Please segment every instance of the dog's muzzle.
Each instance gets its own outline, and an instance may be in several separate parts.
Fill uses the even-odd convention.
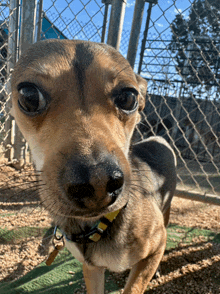
[[[84,158],[79,160],[73,159],[68,160],[63,171],[61,172],[60,179],[61,185],[65,194],[67,198],[71,201],[77,206],[82,209],[93,209],[98,210],[106,207],[114,203],[121,192],[123,188],[124,182],[124,176],[123,172],[117,163],[111,158],[103,158],[97,161]]]

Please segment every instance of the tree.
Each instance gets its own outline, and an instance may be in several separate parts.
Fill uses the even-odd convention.
[[[177,14],[171,25],[172,33],[172,39],[169,45],[169,48],[174,56],[176,63],[176,69],[185,81],[195,86],[204,82],[208,88],[218,84],[220,80],[220,60],[219,56],[220,48],[220,0],[194,0],[189,12],[188,18],[184,17],[181,13]]]

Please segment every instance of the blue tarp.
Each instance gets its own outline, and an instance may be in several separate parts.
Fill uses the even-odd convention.
[[[55,26],[51,23],[47,17],[43,17],[42,22],[42,29],[41,38],[42,40],[47,39],[67,39],[65,35]]]

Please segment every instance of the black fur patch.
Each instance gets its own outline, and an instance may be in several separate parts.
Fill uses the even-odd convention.
[[[94,55],[89,44],[84,43],[80,43],[76,45],[75,56],[75,57],[73,61],[74,70],[76,74],[78,80],[81,93],[83,94],[85,79],[85,73],[86,69],[90,66],[94,59]]]

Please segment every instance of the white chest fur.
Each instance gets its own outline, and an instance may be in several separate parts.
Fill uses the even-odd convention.
[[[101,252],[96,252],[93,257],[92,260],[92,261],[95,265],[99,267],[103,267],[108,269],[111,271],[116,272],[120,272],[124,271],[132,266],[129,256],[127,256],[128,252],[126,251],[120,254],[119,252],[112,254],[108,251],[107,253],[107,250],[104,254]]]
[[[110,252],[111,250],[107,251],[109,250],[103,252],[103,250],[95,250],[91,258],[92,262],[95,266],[107,268],[110,270],[114,272],[121,272],[131,267],[133,263],[133,260],[130,260],[127,255],[128,253],[126,250],[122,252],[124,253],[119,254],[119,252],[112,254]],[[83,263],[85,261],[84,257],[82,253],[78,248],[77,243],[65,239],[65,243],[67,248],[74,257],[79,261]]]
[[[83,263],[84,261],[84,257],[80,250],[78,248],[77,243],[70,241],[68,241],[65,237],[65,244],[67,248],[75,258],[79,261]]]

